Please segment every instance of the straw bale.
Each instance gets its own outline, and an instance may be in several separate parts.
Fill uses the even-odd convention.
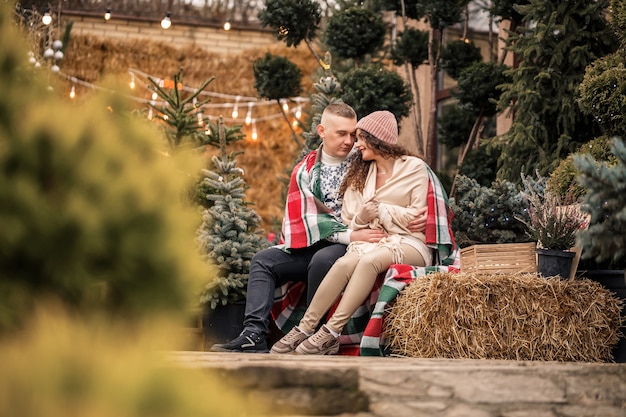
[[[384,336],[393,354],[412,357],[435,358],[457,358],[603,362],[612,360],[612,349],[617,344],[623,319],[620,314],[622,301],[598,283],[587,279],[575,280],[562,280],[554,278],[540,278],[533,274],[465,274],[435,273],[415,280],[399,294],[395,303],[389,306],[384,329]]]

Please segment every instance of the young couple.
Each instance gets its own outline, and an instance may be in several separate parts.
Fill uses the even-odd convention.
[[[210,351],[227,352],[268,352],[267,337],[275,287],[290,281],[307,281],[307,310],[301,322],[272,347],[272,353],[335,354],[339,349],[339,335],[352,315],[371,292],[377,276],[392,264],[401,263],[422,266],[431,265],[431,251],[425,244],[424,230],[426,222],[427,194],[429,178],[426,164],[420,159],[411,155],[398,144],[398,126],[394,115],[387,111],[374,112],[358,121],[354,109],[343,103],[332,103],[324,110],[317,131],[322,141],[320,148],[309,153],[292,171],[282,229],[283,244],[260,251],[252,259],[249,273],[244,328],[240,336],[227,343],[214,345]],[[316,332],[320,321],[343,291],[341,300],[329,321]]]

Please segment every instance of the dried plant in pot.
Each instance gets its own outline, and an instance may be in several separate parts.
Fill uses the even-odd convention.
[[[563,278],[571,277],[572,263],[577,252],[571,249],[575,248],[577,233],[588,225],[588,216],[582,210],[574,194],[570,192],[563,196],[545,187],[545,179],[541,178],[536,183],[522,174],[522,182],[524,186],[522,193],[523,198],[527,205],[528,219],[519,218],[526,226],[528,235],[537,242],[538,272],[544,276],[559,276]]]

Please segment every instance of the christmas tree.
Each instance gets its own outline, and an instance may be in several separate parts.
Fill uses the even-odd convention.
[[[225,129],[221,118],[217,122],[220,155],[212,157],[213,170],[204,169],[205,181],[215,192],[205,196],[214,203],[210,208],[204,210],[202,224],[198,232],[198,239],[205,259],[210,263],[214,263],[218,271],[216,275],[205,287],[200,296],[200,302],[208,305],[212,308],[245,299],[250,262],[255,253],[269,246],[269,243],[259,228],[261,219],[245,200],[245,183],[242,169],[236,166],[236,153],[228,154],[226,150],[227,145]]]

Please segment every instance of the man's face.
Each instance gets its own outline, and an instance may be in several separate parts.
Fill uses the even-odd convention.
[[[331,156],[336,157],[346,157],[353,147],[355,140],[356,118],[347,118],[334,115],[327,115],[322,123],[318,124],[318,133],[323,141],[324,151]]]

